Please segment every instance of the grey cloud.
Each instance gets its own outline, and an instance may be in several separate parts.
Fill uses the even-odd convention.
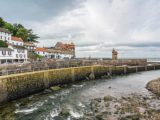
[[[71,10],[77,6],[80,1],[76,0],[0,0],[0,9],[1,7],[0,13],[1,17],[3,17],[8,20],[12,22],[16,22],[33,21],[40,21],[47,20],[53,17],[55,17],[60,14],[61,14],[66,11]]]

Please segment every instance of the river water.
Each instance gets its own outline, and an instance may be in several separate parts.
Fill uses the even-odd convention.
[[[90,106],[89,106],[91,99],[99,97],[103,97],[107,95],[111,95],[117,97],[123,96],[132,93],[150,94],[145,88],[147,82],[153,79],[160,77],[160,70],[156,70],[158,71],[150,71],[132,74],[124,76],[119,76],[108,79],[104,79],[91,81],[85,81],[75,84],[69,85],[63,89],[59,91],[54,92],[50,90],[46,90],[40,93],[18,100],[0,106],[0,120],[54,120],[83,120],[84,113],[91,113]],[[62,118],[59,114],[62,109],[67,107],[69,109],[70,115],[70,116],[66,118]]]

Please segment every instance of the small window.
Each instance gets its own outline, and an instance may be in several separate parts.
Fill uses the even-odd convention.
[[[6,55],[6,51],[2,51],[2,55]]]
[[[18,54],[16,54],[16,58],[18,58]]]
[[[12,55],[12,52],[10,51],[8,51],[8,55]]]
[[[17,52],[20,53],[20,51],[21,50],[17,49]]]
[[[23,52],[21,53],[24,53],[24,49],[20,50]]]

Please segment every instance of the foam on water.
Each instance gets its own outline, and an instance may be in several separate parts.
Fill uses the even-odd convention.
[[[15,112],[16,114],[20,113],[29,114],[38,109],[36,106],[35,108],[27,109],[16,110]]]

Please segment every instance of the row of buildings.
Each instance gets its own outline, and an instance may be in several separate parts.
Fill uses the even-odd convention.
[[[27,61],[31,58],[28,58],[28,54],[31,52],[38,55],[44,57],[42,58],[51,59],[70,59],[75,58],[75,46],[73,43],[67,44],[65,44],[61,42],[56,42],[58,43],[54,46],[49,48],[43,47],[36,47],[38,46],[31,42],[25,42],[20,38],[12,36],[10,32],[6,29],[2,28],[0,28],[0,39],[1,41],[5,41],[8,45],[8,47],[0,47],[0,64],[7,64],[20,63],[29,62]]]

